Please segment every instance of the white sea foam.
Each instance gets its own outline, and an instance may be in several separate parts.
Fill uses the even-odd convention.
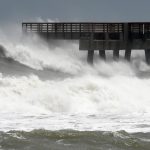
[[[49,79],[50,80],[43,81],[35,75],[17,77],[0,75],[0,81],[0,130],[25,129],[44,128],[52,130],[53,129],[64,129],[68,128],[82,130],[115,130],[122,129],[131,131],[149,131],[148,128],[143,128],[135,127],[139,122],[147,124],[149,123],[150,111],[150,99],[149,101],[150,93],[149,94],[150,86],[150,78],[139,78],[136,74],[142,71],[149,72],[150,68],[142,61],[143,58],[137,53],[134,54],[132,64],[123,61],[117,62],[104,62],[97,59],[96,60],[93,67],[87,65],[85,52],[78,52],[78,46],[76,43],[65,45],[64,43],[62,47],[57,46],[53,47],[49,46],[43,41],[34,36],[29,40],[28,38],[24,39],[18,39],[12,40],[2,33],[2,38],[0,38],[0,44],[6,48],[6,56],[14,59],[33,68],[37,69],[50,68],[75,75],[58,81]],[[46,119],[41,114],[45,114],[46,118],[51,116],[51,118]],[[42,117],[44,123],[40,122]],[[14,119],[10,120],[10,115]],[[28,119],[24,117],[28,115]],[[32,125],[30,123],[33,118]],[[48,121],[52,121],[51,125]],[[132,124],[132,126],[128,126],[128,124]]]
[[[60,81],[44,81],[40,80],[37,76],[23,77],[18,78],[14,77],[0,77],[0,108],[1,112],[5,111],[24,112],[36,112],[34,113],[43,112],[59,112],[82,113],[101,113],[99,114],[108,113],[120,114],[133,113],[150,113],[150,103],[149,99],[150,79],[139,79],[134,76],[122,76],[120,75],[112,77],[102,77],[97,74],[93,74],[91,75],[83,75],[79,77],[72,78],[68,78],[64,80]]]
[[[33,75],[29,77],[22,77],[18,78],[12,77],[0,77],[0,119],[1,123],[0,128],[2,130],[30,130],[36,128],[43,128],[51,130],[69,129],[86,130],[116,130],[139,131],[149,131],[149,127],[140,127],[140,125],[145,124],[145,125],[149,124],[150,110],[149,92],[150,86],[150,79],[139,79],[133,76],[128,77],[124,76],[117,76],[108,78],[102,77],[98,75],[86,75],[79,77],[72,78],[61,81],[42,81],[37,77]]]

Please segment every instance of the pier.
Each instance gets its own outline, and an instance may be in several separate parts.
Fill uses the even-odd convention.
[[[124,22],[126,23],[120,22],[115,23],[113,22],[102,23],[100,22],[57,22],[45,23],[26,22],[22,23],[22,29],[24,33],[28,34],[35,33],[42,37],[47,39],[50,40],[79,40],[79,50],[82,50],[87,51],[87,59],[88,63],[93,64],[94,52],[96,50],[98,50],[100,59],[106,60],[106,53],[105,55],[106,50],[113,50],[113,57],[115,61],[119,60],[119,54],[120,50],[125,50],[125,54],[124,58],[128,61],[130,61],[131,57],[132,50],[144,50],[145,52],[145,58],[146,62],[150,65],[150,22]]]

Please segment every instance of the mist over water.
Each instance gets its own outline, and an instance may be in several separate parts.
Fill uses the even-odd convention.
[[[0,50],[1,54],[0,63],[0,117],[0,131],[21,130],[29,131],[35,129],[60,130],[69,129],[87,131],[99,130],[102,131],[113,131],[124,130],[130,132],[150,132],[149,126],[150,120],[150,91],[150,67],[145,64],[144,51],[134,51],[132,57],[132,62],[130,63],[125,62],[123,58],[124,51],[121,52],[121,57],[119,62],[114,62],[112,59],[112,51],[107,51],[107,62],[98,59],[98,53],[95,53],[94,66],[89,66],[86,61],[87,53],[86,51],[78,51],[78,43],[65,41],[57,43],[47,43],[35,35],[25,37],[19,32],[15,30],[9,36],[4,29],[0,29]]]

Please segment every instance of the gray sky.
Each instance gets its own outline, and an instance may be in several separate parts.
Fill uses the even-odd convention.
[[[99,22],[106,21],[150,21],[150,0],[0,0],[0,23],[5,22],[9,22],[13,21],[19,23],[23,21],[31,21],[31,20],[35,21],[36,18],[40,17],[46,20],[47,19],[54,19],[58,18],[61,21],[101,21]]]

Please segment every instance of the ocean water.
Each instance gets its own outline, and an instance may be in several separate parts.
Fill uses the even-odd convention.
[[[79,51],[78,42],[58,41],[58,43],[52,41],[48,43],[44,41],[35,35],[25,37],[14,27],[10,33],[4,28],[0,29],[0,150],[78,150],[150,150],[150,68],[145,62],[144,51],[133,51],[131,64],[123,60],[124,51],[121,51],[120,62],[114,62],[112,58],[112,51],[107,51],[107,61],[105,62],[99,59],[97,51],[95,54],[94,65],[90,66],[86,63],[87,51]]]

